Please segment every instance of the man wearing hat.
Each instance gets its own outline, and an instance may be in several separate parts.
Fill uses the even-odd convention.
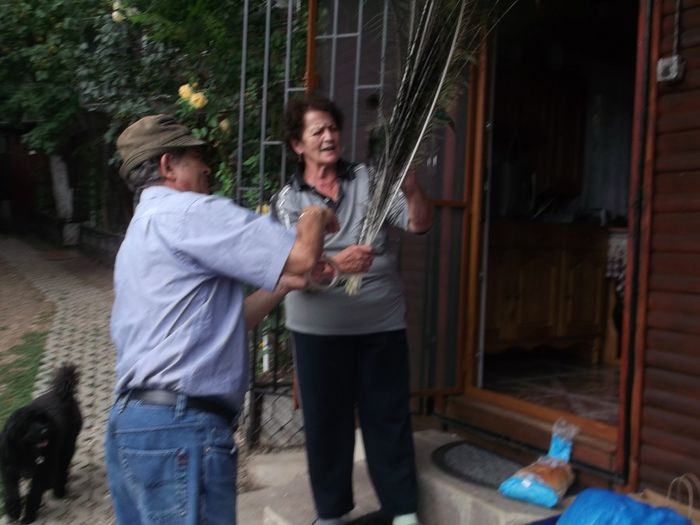
[[[323,234],[337,230],[336,218],[327,208],[307,207],[294,232],[238,206],[226,198],[209,195],[209,168],[201,156],[205,143],[168,115],[147,116],[128,127],[116,141],[123,163],[120,172],[138,203],[115,262],[111,334],[116,350],[116,401],[110,412],[105,445],[108,478],[118,524],[235,524],[236,450],[232,435],[248,383],[247,328],[259,322],[282,298],[288,290],[306,285],[303,276],[314,267],[321,255]],[[262,288],[245,298],[243,283]]]

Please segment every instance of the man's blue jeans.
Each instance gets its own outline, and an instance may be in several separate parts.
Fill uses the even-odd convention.
[[[185,409],[186,397],[180,396],[175,407],[147,404],[121,396],[110,411],[105,444],[107,475],[118,525],[236,525],[235,513],[237,453],[234,443],[232,425],[219,416],[197,410]]]

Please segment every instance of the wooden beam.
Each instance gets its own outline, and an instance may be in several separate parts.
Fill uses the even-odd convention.
[[[466,358],[463,363],[465,378],[465,389],[475,384],[475,367],[478,362],[476,358],[478,347],[478,321],[482,312],[479,311],[481,245],[482,239],[482,218],[484,163],[486,113],[488,97],[488,44],[485,40],[480,49],[478,64],[472,70],[476,77],[476,83],[475,88],[473,109],[473,135],[470,142],[473,142],[471,180],[470,217],[467,286],[466,315]]]
[[[655,163],[656,122],[658,109],[657,100],[657,85],[654,73],[659,54],[661,23],[661,3],[654,2],[650,35],[645,35],[647,3],[653,0],[640,1],[636,90],[635,97],[635,116],[633,131],[632,163],[641,157],[642,131],[646,132],[643,164],[633,164],[630,188],[630,201],[629,217],[635,217],[639,212],[635,206],[641,206],[640,222],[632,221],[628,246],[627,279],[625,289],[625,316],[623,322],[623,363],[634,358],[633,385],[630,403],[630,439],[628,489],[636,490],[638,484],[644,386],[645,355],[650,274],[651,217]],[[627,369],[623,366],[621,371],[622,401],[621,406],[625,406],[627,397],[624,387],[629,380]],[[637,286],[636,321],[632,327],[629,305],[633,305],[633,286]],[[646,66],[649,71],[647,100],[643,100],[644,84],[643,71]],[[638,267],[635,272],[634,264],[636,258],[634,241],[639,235],[639,248]],[[651,39],[650,56],[646,57],[643,43],[646,37]],[[639,116],[644,105],[648,105],[647,119],[644,123]],[[641,201],[636,202],[641,187]],[[632,282],[632,277],[637,274],[637,283]],[[624,443],[624,437],[620,437],[620,443]],[[650,61],[644,64],[645,58]],[[630,355],[633,347],[634,355]]]
[[[316,73],[315,62],[316,40],[317,12],[317,0],[309,0],[308,6],[307,27],[306,69],[305,72],[305,89],[307,94],[313,93],[317,89],[318,79]]]

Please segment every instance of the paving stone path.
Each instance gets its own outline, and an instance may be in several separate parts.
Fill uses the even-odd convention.
[[[55,499],[50,492],[45,493],[42,508],[36,523],[40,525],[108,525],[114,522],[105,474],[103,443],[108,410],[111,404],[114,379],[114,354],[109,335],[109,321],[112,299],[110,268],[89,264],[74,251],[40,251],[15,238],[0,237],[0,257],[24,276],[54,304],[55,312],[35,385],[35,395],[45,390],[55,367],[69,360],[78,366],[81,374],[78,396],[84,419],[83,429],[79,437],[69,482],[69,495],[63,500]],[[0,518],[0,524],[5,525],[5,518]],[[3,297],[3,301],[12,299]]]

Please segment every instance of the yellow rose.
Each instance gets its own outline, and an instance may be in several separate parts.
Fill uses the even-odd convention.
[[[189,100],[192,95],[193,95],[193,91],[190,85],[188,84],[184,84],[179,87],[178,91],[179,95],[182,99]]]
[[[220,130],[224,133],[228,133],[230,130],[230,121],[226,118],[219,122],[219,126]]]
[[[124,15],[121,11],[113,11],[112,14],[112,20],[116,23],[121,23],[126,19]]]
[[[208,101],[204,93],[200,92],[196,92],[191,95],[189,99],[190,105],[196,109],[201,109],[206,105]]]

